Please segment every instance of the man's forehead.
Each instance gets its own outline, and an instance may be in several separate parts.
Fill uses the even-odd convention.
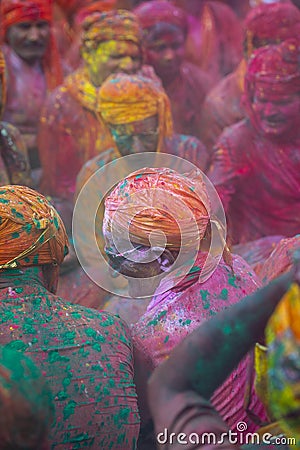
[[[141,50],[139,46],[134,42],[130,40],[109,40],[100,43],[98,49],[100,49],[108,53],[123,52],[131,52],[133,51],[137,53],[141,53]]]

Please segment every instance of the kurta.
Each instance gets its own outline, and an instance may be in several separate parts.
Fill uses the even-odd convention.
[[[135,388],[133,381],[133,367],[131,341],[128,328],[120,319],[108,313],[102,313],[86,308],[68,303],[47,291],[37,280],[20,277],[11,287],[0,289],[1,312],[0,327],[0,339],[1,345],[9,343],[11,347],[24,351],[31,357],[42,371],[50,385],[55,403],[56,417],[50,432],[51,448],[65,450],[82,448],[134,450],[139,430],[139,418]]]
[[[219,194],[229,221],[229,233],[233,243],[242,243],[270,235],[294,236],[300,231],[300,138],[292,138],[287,142],[272,141],[259,134],[251,125],[248,120],[243,120],[225,130],[219,138],[208,175],[215,186]]]
[[[175,132],[178,133],[194,136],[202,140],[201,137],[200,127],[201,123],[201,110],[204,99],[212,84],[207,74],[195,65],[187,62],[185,62],[181,65],[178,77],[174,78],[170,84],[163,86],[170,100],[174,127]]]
[[[197,265],[190,272],[193,279],[189,281],[189,277],[174,288],[153,298],[146,312],[132,328],[133,341],[139,365],[151,371],[165,360],[173,349],[189,334],[203,322],[220,311],[239,301],[244,297],[254,292],[260,285],[260,281],[244,260],[238,256],[233,255],[233,271],[222,260],[211,277],[203,283],[199,283],[197,276]],[[212,403],[231,429],[235,428],[238,421],[245,421],[248,425],[247,431],[255,430],[255,426],[248,418],[243,406],[247,376],[248,359],[245,358],[212,397]],[[253,387],[252,392],[253,396],[251,404],[252,409],[258,415],[264,417],[264,409],[255,395]],[[143,387],[144,380],[137,380]],[[147,414],[141,408],[141,414]]]

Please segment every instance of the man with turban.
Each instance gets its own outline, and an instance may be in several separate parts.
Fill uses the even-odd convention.
[[[140,70],[142,66],[141,31],[136,17],[130,12],[122,10],[103,13],[94,13],[88,16],[83,23],[82,50],[84,65],[74,73],[66,78],[64,84],[51,94],[47,100],[41,118],[39,137],[39,149],[43,172],[42,181],[40,187],[41,191],[54,197],[58,197],[64,201],[66,205],[72,205],[75,191],[76,178],[83,164],[113,144],[111,135],[101,116],[98,99],[99,89],[106,78],[112,73],[117,72],[134,73]]]
[[[102,85],[98,94],[98,108],[104,123],[110,131],[113,138],[113,144],[104,148],[100,154],[87,162],[82,168],[77,178],[76,189],[76,198],[88,179],[99,169],[119,157],[142,152],[155,152],[172,154],[187,159],[204,170],[206,166],[206,148],[194,137],[174,134],[169,100],[163,89],[152,80],[141,75],[129,75],[120,73],[110,76]],[[95,184],[86,200],[84,207],[88,216],[94,205],[98,204],[101,197],[104,180],[110,185],[111,181],[111,172],[104,169],[101,182]],[[99,246],[103,251],[103,241],[100,223],[102,219],[103,210],[100,208],[96,230],[97,239]],[[86,223],[80,234],[80,241],[87,241],[90,232],[88,223]],[[93,261],[94,245],[89,250],[89,262]],[[68,284],[68,279],[63,282]]]
[[[144,3],[134,10],[140,22],[144,32],[144,36],[145,58],[146,62],[154,67],[156,73],[162,81],[163,86],[170,99],[175,132],[194,136],[201,138],[199,131],[201,123],[200,121],[201,107],[205,96],[211,86],[211,83],[207,74],[200,69],[194,64],[185,61],[185,51],[184,46],[188,29],[188,23],[186,14],[183,10],[174,6],[169,2],[165,0],[157,0]]]
[[[105,12],[117,9],[124,9],[120,6],[118,6],[118,0],[57,0],[56,4],[58,5],[58,19],[55,24],[55,29],[60,51],[63,57],[66,72],[71,73],[79,68],[82,62],[82,58],[80,50],[82,35],[82,24],[87,16],[95,12]]]
[[[245,23],[244,46],[244,58],[234,72],[230,74],[220,81],[208,94],[203,104],[199,132],[202,139],[210,152],[211,152],[219,136],[225,128],[241,120],[245,117],[245,112],[241,101],[244,90],[244,80],[247,61],[255,49],[270,44],[278,44],[284,40],[291,38],[298,38],[300,31],[300,11],[291,3],[276,3],[264,3],[252,9],[246,18]]]
[[[32,180],[30,174],[30,166],[26,146],[17,128],[10,124],[1,121],[6,100],[6,66],[2,50],[0,50],[0,185],[9,184],[17,184],[32,185]]]
[[[299,298],[285,298],[280,302],[283,295],[290,297],[290,285],[294,280],[294,290],[299,291],[299,268],[296,274],[289,273],[279,278],[271,284],[217,315],[199,327],[184,340],[173,352],[170,356],[151,376],[148,386],[148,395],[156,433],[162,448],[180,450],[184,441],[187,450],[206,448],[233,450],[249,448],[253,449],[266,448],[294,448],[299,437],[299,378]],[[271,342],[270,335],[276,333],[278,340],[269,353],[268,373],[270,405],[282,425],[280,433],[263,426],[258,433],[243,435],[241,430],[235,434],[222,419],[210,401],[211,396],[241,360],[263,336],[266,326],[267,341]],[[286,339],[282,338],[282,328],[292,329],[292,336],[286,332]]]
[[[250,60],[246,73],[244,98],[247,118],[228,128],[222,133],[217,143],[209,173],[210,179],[215,185],[222,201],[229,223],[229,233],[233,243],[244,243],[270,235],[294,236],[299,233],[300,221],[299,211],[300,201],[300,176],[299,157],[300,135],[299,120],[300,114],[300,73],[298,41],[288,40],[279,45],[269,46],[258,49]]]
[[[172,154],[186,159],[204,171],[207,164],[207,153],[205,148],[199,140],[191,136],[181,135],[174,133],[170,102],[164,90],[153,80],[140,74],[130,75],[120,73],[111,76],[104,82],[99,91],[98,98],[98,106],[102,119],[113,138],[113,145],[104,149],[102,153],[86,163],[78,175],[76,188],[77,194],[90,176],[100,167],[118,157],[141,152],[155,152]]]
[[[64,226],[57,212],[41,194],[23,186],[8,186],[1,187],[0,197],[0,344],[22,351],[32,358],[47,380],[51,389],[55,406],[55,420],[50,430],[49,443],[51,448],[63,449],[81,447],[128,450],[134,449],[139,431],[139,417],[133,375],[132,345],[129,330],[120,319],[108,313],[96,311],[66,302],[55,294],[57,283],[59,268],[68,250],[68,241]]]
[[[27,146],[32,170],[40,167],[37,146],[37,130],[42,106],[46,98],[46,94],[62,82],[61,65],[51,29],[52,25],[52,1],[40,0],[2,0],[1,5],[1,26],[4,54],[7,67],[7,96],[3,119],[19,128]]]
[[[146,312],[132,328],[136,360],[136,376],[142,423],[145,424],[149,418],[145,393],[147,376],[169,356],[173,349],[201,323],[230,305],[238,302],[246,295],[255,291],[260,284],[256,276],[241,258],[226,251],[223,259],[220,253],[220,263],[216,265],[216,255],[209,254],[210,242],[210,233],[214,225],[211,216],[210,200],[201,173],[197,171],[183,175],[173,170],[167,169],[144,168],[131,174],[119,183],[107,197],[105,201],[105,213],[103,227],[107,255],[114,269],[127,277],[131,294],[134,298],[149,295],[151,287],[160,280],[159,286],[149,304]],[[254,429],[243,408],[244,387],[247,376],[247,357],[213,396],[212,400],[218,411],[233,429],[240,420],[245,420],[249,426],[249,431]],[[264,415],[263,408],[254,395],[252,406],[258,415]],[[124,237],[128,233],[130,240],[131,249],[127,251],[128,245]],[[164,245],[159,244],[159,238],[162,232],[165,236]],[[209,273],[207,279],[203,278],[203,273]],[[158,240],[152,241],[156,235]]]

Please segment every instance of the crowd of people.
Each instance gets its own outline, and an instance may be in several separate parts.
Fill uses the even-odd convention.
[[[178,449],[300,448],[300,1],[286,0],[0,0],[0,8],[0,364],[0,450],[73,450],[77,449],[130,450]],[[86,188],[79,235],[71,220]],[[107,283],[97,283],[87,268],[101,272]],[[136,157],[151,164],[135,166]],[[78,254],[77,247],[84,246],[84,259]]]

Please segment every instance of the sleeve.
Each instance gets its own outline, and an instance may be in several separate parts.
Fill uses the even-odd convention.
[[[188,450],[201,449],[209,449],[238,450],[239,446],[231,444],[229,438],[229,430],[210,402],[204,399],[191,390],[185,392],[172,395],[172,393],[162,394],[152,411],[155,425],[155,435],[158,448],[177,450],[184,448]]]

